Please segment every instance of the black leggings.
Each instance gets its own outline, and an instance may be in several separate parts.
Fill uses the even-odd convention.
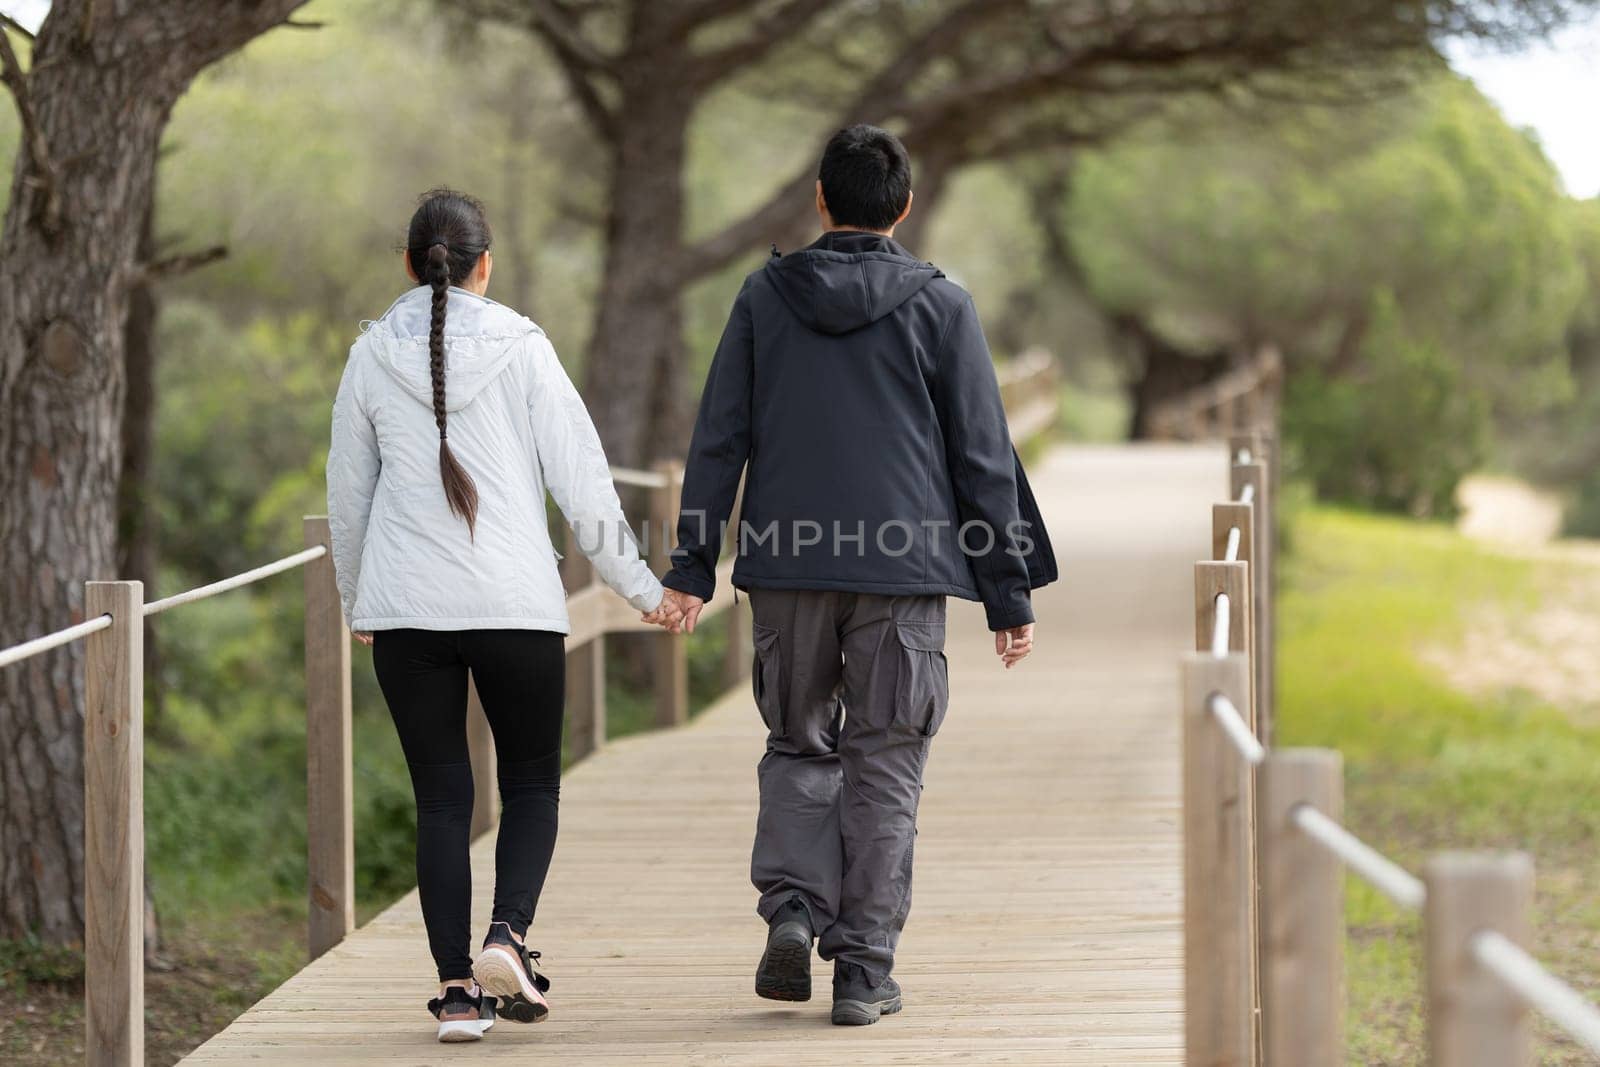
[[[417,806],[417,880],[429,943],[441,981],[471,978],[471,875],[469,850],[474,791],[466,735],[467,686],[469,669],[494,737],[501,804],[492,921],[507,922],[520,936],[528,930],[549,867],[557,832],[564,694],[564,642],[561,634],[530,630],[441,631],[402,629],[375,632],[374,669],[395,723],[412,778]]]

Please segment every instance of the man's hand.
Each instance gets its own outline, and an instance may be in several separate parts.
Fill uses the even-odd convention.
[[[672,589],[666,589],[661,603],[655,611],[642,615],[642,621],[661,626],[673,634],[693,633],[699,616],[705,604],[701,598]]]
[[[1002,658],[1005,668],[1009,670],[1029,654],[1032,650],[1034,627],[1032,623],[995,632],[995,653]]]

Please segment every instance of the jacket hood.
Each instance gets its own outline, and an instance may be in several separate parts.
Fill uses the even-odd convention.
[[[943,273],[930,264],[917,260],[891,239],[877,234],[857,231],[830,231],[806,248],[783,257],[775,253],[764,270],[787,306],[811,329],[832,335],[848,333],[885,317]]]
[[[452,286],[448,291],[444,332],[446,343],[446,411],[455,412],[468,404],[507,367],[526,337],[543,332],[530,319],[494,301]],[[428,339],[431,328],[432,294],[430,287],[420,286],[404,292],[378,320],[365,323],[362,340],[368,344],[377,362],[418,402],[431,409],[433,401]]]

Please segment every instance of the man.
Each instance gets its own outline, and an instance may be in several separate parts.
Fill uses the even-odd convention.
[[[755,979],[758,996],[783,1001],[809,1000],[811,944],[835,963],[832,1022],[860,1025],[901,1009],[901,991],[889,974],[909,907],[915,822],[925,760],[946,710],[945,596],[981,599],[1004,667],[1016,666],[1034,646],[1030,588],[1053,577],[1054,561],[1016,462],[989,352],[969,294],[891,240],[912,207],[909,160],[900,141],[884,130],[860,124],[835,134],[821,159],[815,204],[826,232],[805,250],[774,258],[744,281],[708,375],[685,472],[679,538],[662,613],[674,631],[690,631],[713,592],[722,533],[748,461],[734,586],[748,590],[754,615],[754,691],[769,737],[759,768],[760,808],[751,868],[769,938]]]

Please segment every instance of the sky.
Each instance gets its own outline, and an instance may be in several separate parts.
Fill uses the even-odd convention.
[[[1472,79],[1514,126],[1532,128],[1561,175],[1570,195],[1587,198],[1600,195],[1600,17],[1571,27],[1550,39],[1512,54],[1470,49],[1458,44],[1445,49],[1453,68]]]
[[[1446,50],[1453,68],[1471,78],[1515,126],[1532,129],[1561,175],[1569,193],[1584,198],[1600,195],[1600,106],[1600,17],[1562,31],[1550,39],[1510,54],[1452,43]],[[0,0],[0,11],[31,28],[37,28],[49,6],[49,0]]]

